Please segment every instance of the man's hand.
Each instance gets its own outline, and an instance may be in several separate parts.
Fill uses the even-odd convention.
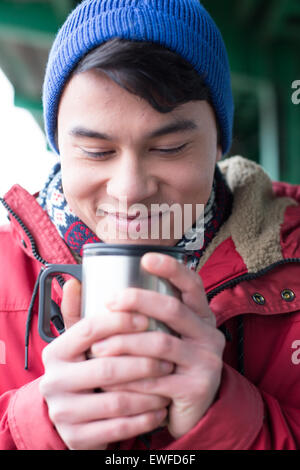
[[[146,393],[142,394],[134,392],[114,391],[103,393],[95,393],[95,389],[101,389],[150,377],[157,377],[170,373],[173,367],[171,363],[148,357],[103,357],[86,360],[86,353],[95,342],[103,341],[112,336],[125,336],[145,331],[148,326],[148,318],[137,314],[125,313],[105,314],[95,318],[86,318],[79,321],[80,313],[80,284],[75,281],[70,281],[64,290],[64,299],[62,305],[62,311],[67,328],[66,332],[44,348],[43,355],[45,373],[40,382],[40,390],[47,403],[50,418],[69,449],[105,449],[109,443],[120,441],[148,432],[160,426],[166,417],[170,399]]]
[[[105,388],[109,391],[128,391],[144,394],[155,394],[173,399],[169,411],[169,431],[174,438],[178,438],[185,434],[196,425],[214,401],[220,384],[222,368],[222,356],[225,345],[224,335],[216,328],[216,320],[209,307],[200,277],[185,266],[180,264],[172,257],[152,253],[144,256],[142,263],[144,268],[151,273],[167,279],[181,291],[181,301],[173,297],[160,294],[152,291],[132,288],[124,290],[115,301],[107,305],[114,314],[118,315],[122,312],[139,312],[142,316],[152,317],[163,322],[181,336],[179,337],[160,332],[139,332],[138,334],[114,335],[93,345],[92,350],[94,355],[100,358],[115,356],[145,357],[169,361],[175,365],[175,370],[167,376],[146,378]]]

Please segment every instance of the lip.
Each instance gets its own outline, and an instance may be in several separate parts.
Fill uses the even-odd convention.
[[[138,214],[134,215],[130,215],[121,213],[108,213],[109,216],[112,216],[118,219],[133,220],[138,218],[139,216]]]
[[[126,214],[116,213],[106,213],[107,216],[119,231],[124,232],[128,232],[132,231],[137,232],[142,232],[146,229],[150,228],[152,222],[157,221],[162,217],[162,213],[151,214],[147,217],[139,217],[139,215],[134,216],[130,216]]]
[[[120,213],[116,213],[108,212],[104,214],[115,219],[132,221],[133,220],[144,220],[149,219],[163,215],[162,214],[162,212],[156,213],[151,213],[149,216],[145,217],[140,217],[140,215],[139,214],[135,215],[131,215]]]

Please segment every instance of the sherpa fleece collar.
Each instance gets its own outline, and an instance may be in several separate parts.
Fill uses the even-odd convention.
[[[201,259],[198,267],[198,271],[202,268],[214,251],[222,242],[231,237],[237,251],[246,265],[248,272],[255,273],[268,266],[283,259],[282,249],[280,243],[280,232],[284,219],[284,215],[288,206],[297,206],[296,200],[285,197],[277,197],[274,193],[272,187],[272,181],[260,165],[239,156],[226,159],[218,164],[226,179],[228,184],[234,195],[232,214],[219,231],[208,247]]]

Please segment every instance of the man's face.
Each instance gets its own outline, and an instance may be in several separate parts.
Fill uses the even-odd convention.
[[[60,102],[58,117],[58,144],[61,157],[63,190],[68,203],[78,217],[103,241],[109,243],[167,245],[172,246],[176,244],[188,227],[185,220],[195,222],[200,204],[206,204],[210,196],[216,163],[221,157],[221,148],[217,146],[217,133],[214,112],[207,102],[195,101],[185,104],[166,114],[159,113],[144,100],[124,90],[99,71],[93,70],[73,76],[66,87]],[[178,212],[170,208],[181,208],[181,219]],[[186,208],[192,216],[184,217]]]

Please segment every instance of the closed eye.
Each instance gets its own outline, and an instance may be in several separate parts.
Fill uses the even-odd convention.
[[[179,153],[186,148],[188,144],[186,143],[182,145],[177,147],[167,148],[151,148],[150,151],[153,152],[157,152],[163,154],[175,154]],[[81,149],[84,154],[89,157],[97,159],[104,159],[110,156],[116,152],[113,150],[102,152],[91,152],[84,149]]]
[[[90,152],[83,149],[82,148],[83,153],[88,156],[92,158],[100,159],[105,158],[113,154],[114,152],[115,151],[98,152]]]
[[[169,153],[178,153],[184,149],[187,145],[186,143],[178,147],[168,148],[155,148],[150,150],[155,151],[162,153],[168,154]]]

